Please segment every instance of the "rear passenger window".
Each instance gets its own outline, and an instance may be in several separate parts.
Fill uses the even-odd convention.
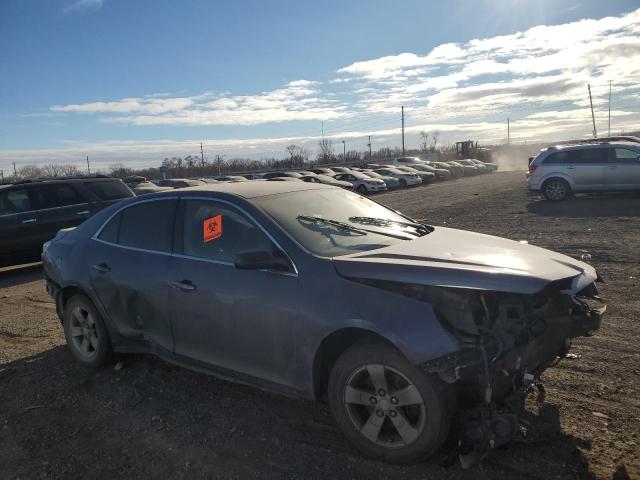
[[[118,243],[119,230],[121,218],[121,213],[119,213],[112,218],[102,230],[98,238],[101,240],[112,243]]]
[[[597,148],[595,149],[583,149],[578,151],[580,154],[579,159],[576,163],[607,163],[608,159],[608,148]]]
[[[0,216],[14,214],[32,210],[31,204],[27,190],[23,188],[21,189],[0,189]]]
[[[550,155],[542,162],[545,164],[579,164],[602,163],[606,163],[608,160],[608,150],[604,148],[592,149],[580,149],[556,152]]]
[[[172,252],[173,228],[177,200],[162,200],[140,203],[124,209],[121,213],[118,241],[119,245],[154,251],[165,252]]]
[[[102,180],[104,181],[85,182],[84,186],[97,196],[101,201],[108,201],[131,197],[134,196],[127,186],[119,180]]]
[[[614,158],[616,163],[620,163],[625,164],[631,163],[635,164],[640,162],[638,160],[640,157],[640,153],[628,149],[622,148],[615,148],[615,154]]]
[[[55,183],[53,184],[39,185],[33,189],[34,199],[38,209],[45,209],[61,207],[85,203],[85,201],[77,192],[73,187],[68,184],[62,183]]]

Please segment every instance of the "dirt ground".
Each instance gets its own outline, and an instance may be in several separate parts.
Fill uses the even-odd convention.
[[[388,478],[419,479],[596,478],[609,479],[640,478],[640,261],[640,195],[579,197],[557,205],[527,196],[523,172],[498,173],[379,195],[375,199],[431,224],[468,229],[525,241],[580,258],[594,264],[607,282],[600,289],[609,306],[603,327],[595,337],[576,339],[572,352],[577,357],[565,360],[544,374],[548,402],[532,421],[530,442],[513,444],[492,453],[482,464],[464,472],[445,450],[426,463],[401,468],[365,459],[353,449],[334,425],[326,405],[289,399],[179,368],[149,356],[122,356],[123,367],[89,371],[73,363],[49,298],[45,293],[39,265],[0,270],[0,478],[105,478],[124,477],[197,478]]]

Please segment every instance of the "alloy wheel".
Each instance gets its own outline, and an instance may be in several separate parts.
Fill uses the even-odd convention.
[[[98,347],[98,332],[95,320],[89,311],[81,307],[76,307],[73,311],[71,317],[71,322],[69,331],[73,345],[79,354],[89,360],[96,356]]]
[[[566,197],[567,191],[566,185],[561,181],[557,180],[553,180],[548,183],[545,188],[548,197],[552,200],[560,200]]]
[[[394,368],[380,364],[370,364],[358,368],[349,378],[346,384],[343,400],[345,408],[352,423],[361,434],[370,441],[387,448],[397,448],[404,447],[414,442],[424,430],[426,414],[424,400],[418,388],[404,375]]]

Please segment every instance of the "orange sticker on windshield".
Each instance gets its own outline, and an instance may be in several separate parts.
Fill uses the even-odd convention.
[[[216,215],[216,216],[203,220],[203,239],[204,243],[217,239],[222,236],[222,215]]]

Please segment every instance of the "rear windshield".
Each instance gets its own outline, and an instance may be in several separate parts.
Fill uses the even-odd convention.
[[[84,185],[101,200],[106,201],[115,200],[135,196],[125,184],[118,180],[112,180],[110,181],[103,181],[85,182]]]

